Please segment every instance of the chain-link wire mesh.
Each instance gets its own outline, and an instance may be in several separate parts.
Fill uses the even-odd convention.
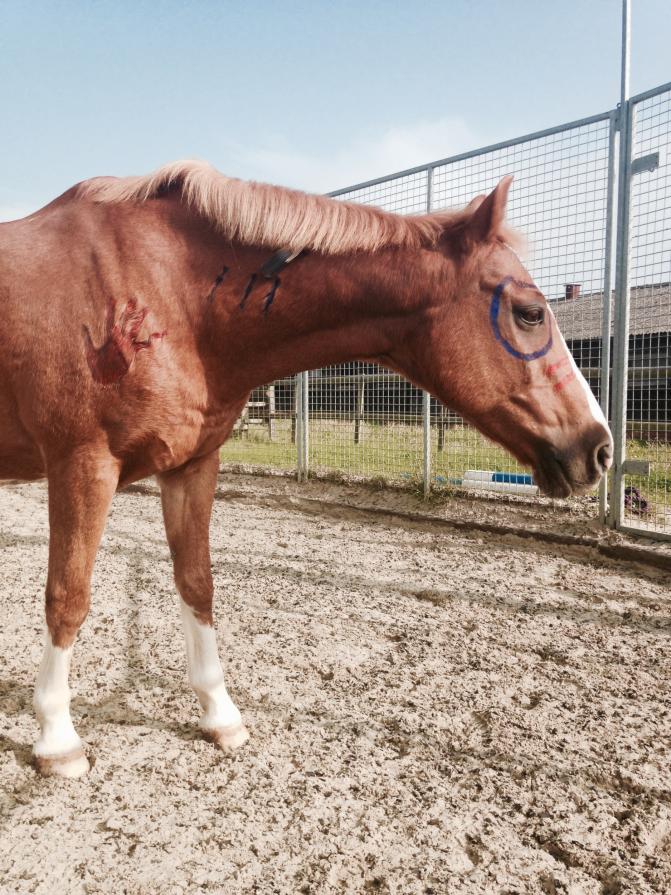
[[[295,381],[293,377],[254,389],[242,414],[236,423],[232,434],[221,450],[221,461],[232,468],[239,466],[249,471],[276,470],[296,470],[296,390]]]
[[[406,214],[462,207],[475,196],[490,191],[505,173],[516,175],[508,206],[508,221],[528,237],[527,268],[551,304],[567,343],[594,392],[600,398],[603,351],[603,319],[611,301],[608,251],[609,181],[615,113],[604,114],[341,191],[333,196]],[[659,168],[632,179],[631,218],[631,305],[626,456],[652,461],[651,475],[626,477],[624,522],[641,530],[671,534],[671,421],[669,401],[671,334],[671,94],[668,85],[634,100],[633,157],[660,152]],[[424,474],[422,392],[396,374],[370,363],[350,363],[309,372],[307,466],[312,473],[350,480],[373,479],[403,483],[419,482]],[[284,380],[256,390],[232,440],[223,448],[223,460],[256,468],[295,469],[297,460],[296,431],[297,395],[294,380]],[[433,398],[429,415],[430,476],[432,487],[463,487],[490,471],[516,479],[522,472],[509,454],[487,440]],[[531,490],[522,484],[520,494]]]
[[[478,194],[489,192],[506,173],[516,175],[507,213],[511,224],[527,234],[532,252],[528,266],[538,285],[551,301],[560,324],[579,365],[599,395],[601,335],[605,257],[610,116],[605,116],[543,135],[470,154],[405,175],[339,192],[337,198],[369,204],[402,214],[462,207]],[[319,473],[330,472],[349,478],[377,476],[390,481],[413,481],[423,473],[421,392],[379,366],[349,364],[316,372],[311,380],[311,392],[317,384],[320,393],[318,418],[310,422],[310,467]],[[509,453],[489,441],[432,398],[431,465],[432,485],[489,487],[466,473],[489,471],[516,474],[523,472]],[[528,486],[507,483],[510,491],[529,492]]]
[[[489,192],[506,173],[516,175],[507,205],[509,223],[526,235],[529,245],[526,262],[532,277],[551,303],[560,327],[577,362],[595,391],[599,395],[604,276],[605,265],[610,118],[605,117],[458,159],[434,168],[432,210],[462,206],[476,195]],[[521,473],[517,463],[506,451],[488,441],[454,415],[436,404],[433,416],[438,432],[434,437],[434,469],[437,483],[460,484],[468,470]]]
[[[633,103],[632,159],[659,152],[659,165],[655,170],[638,172],[631,181],[629,274],[631,286],[630,293],[628,384],[626,413],[627,429],[627,458],[648,460],[652,464],[649,476],[625,476],[624,520],[626,524],[644,531],[671,534],[671,166],[671,89]]]
[[[422,476],[422,392],[397,374],[373,364],[350,363],[312,371],[309,380],[309,415],[310,419],[309,466],[311,472],[319,475],[350,480],[371,479],[382,481],[408,483],[419,482]]]

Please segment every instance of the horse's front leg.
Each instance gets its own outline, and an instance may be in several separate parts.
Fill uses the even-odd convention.
[[[181,599],[181,608],[184,627],[189,678],[203,709],[200,725],[207,737],[228,753],[247,742],[248,734],[242,722],[240,713],[228,694],[217,649],[212,612],[213,587],[210,563],[209,527],[219,462],[218,450],[204,458],[195,459],[179,469],[159,476],[163,511],[167,537],[174,565],[175,580]]]
[[[50,527],[49,560],[46,594],[47,642],[35,689],[34,704],[41,731],[33,750],[35,764],[42,773],[75,778],[85,773],[89,767],[82,743],[74,728],[70,715],[70,694],[68,679],[74,640],[88,612],[90,603],[90,583],[95,556],[104,527],[110,504],[118,483],[118,464],[104,448],[83,447],[65,458],[47,458],[49,518]]]

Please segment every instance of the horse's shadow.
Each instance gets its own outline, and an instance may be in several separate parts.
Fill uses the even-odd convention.
[[[29,766],[32,761],[32,750],[30,745],[14,739],[6,734],[0,734],[0,754],[8,752],[13,752],[15,759],[17,765],[23,767]]]
[[[166,731],[186,742],[192,742],[200,737],[196,723],[182,723],[157,717],[132,706],[132,697],[139,692],[156,688],[169,692],[186,685],[173,679],[148,671],[143,667],[145,659],[140,648],[142,638],[137,595],[134,580],[143,570],[144,559],[139,550],[128,551],[129,564],[127,596],[130,615],[126,629],[125,672],[120,682],[98,700],[76,695],[71,699],[70,708],[75,726],[85,742],[96,729],[106,724]],[[32,703],[34,687],[10,678],[0,679],[0,712],[10,717],[35,717]],[[13,751],[18,765],[31,764],[31,746],[16,740],[4,733],[0,733],[0,753],[9,750]]]

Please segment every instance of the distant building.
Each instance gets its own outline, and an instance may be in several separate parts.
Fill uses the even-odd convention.
[[[632,421],[671,422],[671,282],[631,287],[630,299],[628,419]],[[602,292],[583,294],[577,284],[568,284],[564,297],[550,302],[561,330],[577,362],[598,395],[602,340],[602,324],[604,297]]]

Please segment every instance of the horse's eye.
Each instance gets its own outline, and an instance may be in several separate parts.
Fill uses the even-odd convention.
[[[538,306],[532,306],[534,307],[516,308],[514,312],[518,319],[528,326],[537,326],[543,324],[545,317],[545,312],[543,308]]]

